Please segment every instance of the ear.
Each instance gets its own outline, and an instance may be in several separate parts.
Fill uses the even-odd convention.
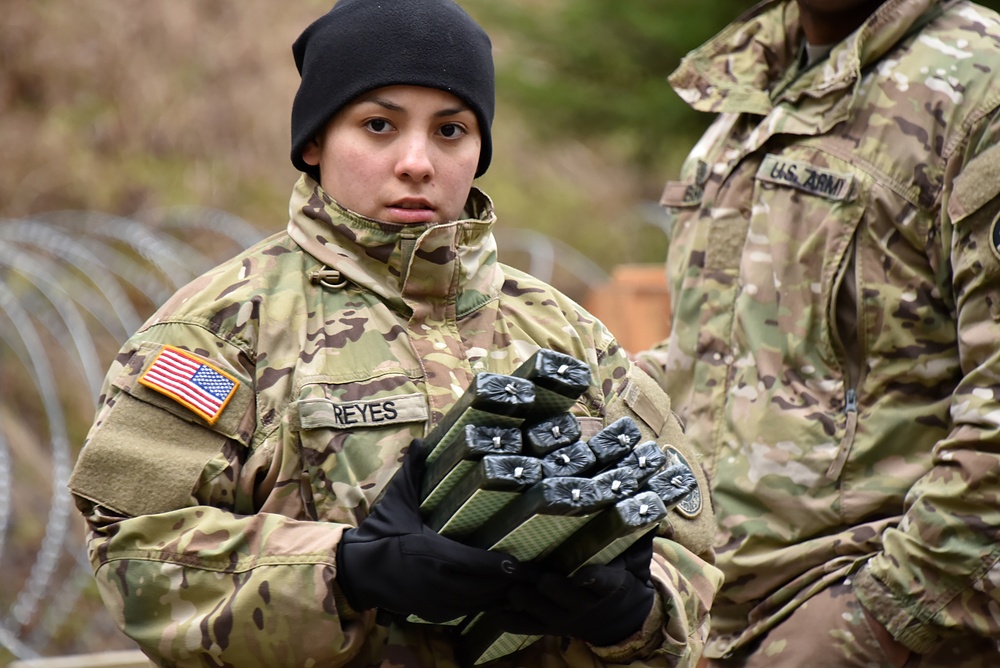
[[[305,163],[312,166],[317,166],[320,164],[320,160],[322,153],[322,147],[318,138],[314,136],[305,146],[302,151],[302,158]]]

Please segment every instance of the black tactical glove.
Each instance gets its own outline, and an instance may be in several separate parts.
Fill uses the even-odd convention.
[[[651,580],[650,569],[654,531],[650,531],[621,555],[607,565],[585,566],[569,577],[549,573],[540,576],[535,586],[516,585],[509,593],[510,604],[504,612],[490,614],[491,622],[505,631],[517,634],[567,636],[581,639],[598,646],[614,645],[639,630],[656,600]]]
[[[439,535],[424,525],[419,512],[419,492],[426,454],[419,441],[412,441],[401,467],[389,482],[382,497],[375,505],[371,513],[359,526],[344,533],[337,550],[337,583],[352,607],[358,610],[375,608],[405,616],[413,614],[429,622],[445,622],[473,613],[499,607],[505,603],[508,590],[513,584],[525,582],[528,577],[517,560],[508,555],[467,546]]]

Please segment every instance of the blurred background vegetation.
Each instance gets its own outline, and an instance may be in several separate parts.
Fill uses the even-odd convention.
[[[55,441],[65,439],[73,458],[93,416],[93,369],[82,368],[80,341],[71,328],[44,317],[57,303],[42,278],[57,260],[36,241],[25,242],[31,231],[48,230],[51,239],[87,241],[96,258],[103,249],[142,265],[164,291],[187,274],[237,251],[232,238],[168,222],[180,211],[203,211],[193,219],[206,220],[263,235],[284,228],[289,192],[297,175],[288,158],[290,104],[298,82],[289,47],[304,26],[331,6],[331,1],[215,0],[2,0],[0,10],[0,287],[0,458],[0,667],[14,658],[130,647],[103,616],[82,562],[82,528],[72,516],[65,547],[40,566],[62,491],[53,486],[53,470],[66,467]],[[479,183],[497,202],[501,232],[510,229],[540,232],[560,249],[574,249],[602,272],[626,262],[662,262],[667,248],[656,199],[709,119],[686,109],[665,81],[682,56],[753,4],[747,0],[459,0],[493,36],[498,73],[494,163]],[[95,313],[115,310],[114,296],[105,288],[101,304],[81,321],[93,337],[90,353],[103,373],[127,327],[127,317],[97,327]],[[46,407],[32,350],[46,350],[61,408]],[[137,235],[134,220],[163,236],[130,245],[107,239],[109,220]],[[143,318],[156,300],[126,281],[125,294]],[[91,284],[99,273],[61,268],[62,282]],[[42,568],[54,571],[45,591],[28,592],[28,580]],[[153,247],[186,262],[184,271],[173,271]],[[512,243],[506,260],[530,269],[530,261],[515,256],[524,249]],[[27,253],[42,271],[32,274],[14,259]]]
[[[260,0],[202,0],[91,2],[64,0],[5,0],[0,8],[0,133],[6,166],[0,173],[0,215],[7,218],[60,209],[91,210],[127,215],[149,208],[192,204],[225,210],[270,231],[283,227],[290,188],[297,175],[288,160],[289,108],[298,81],[289,46],[304,26],[331,5],[317,0],[277,3]],[[535,229],[567,241],[606,269],[624,260],[661,260],[663,236],[647,224],[642,203],[653,201],[705,121],[682,105],[664,80],[684,53],[745,8],[742,1],[564,0],[468,0],[462,5],[493,34],[499,75],[494,164],[480,183],[497,201],[502,226]]]

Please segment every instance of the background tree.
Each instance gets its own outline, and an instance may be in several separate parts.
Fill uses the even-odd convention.
[[[746,0],[629,0],[559,0],[547,2],[497,2],[470,0],[469,5],[485,24],[504,37],[498,48],[498,87],[528,120],[536,138],[551,142],[585,139],[615,152],[619,158],[648,173],[656,189],[662,184],[663,170],[674,166],[710,119],[691,110],[673,92],[666,80],[685,54],[702,43],[748,7]]]

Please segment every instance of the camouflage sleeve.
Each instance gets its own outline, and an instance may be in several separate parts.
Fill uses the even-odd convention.
[[[722,584],[722,574],[714,565],[713,543],[715,519],[708,495],[707,481],[695,453],[688,445],[677,421],[670,409],[670,400],[655,382],[630,362],[624,350],[613,342],[606,350],[599,352],[600,385],[604,389],[607,422],[628,415],[639,425],[645,439],[652,439],[688,463],[698,481],[698,488],[676,506],[662,525],[654,547],[654,557],[651,570],[657,593],[657,602],[642,629],[615,647],[591,647],[595,654],[610,665],[675,666],[696,666],[709,631],[711,605]]]
[[[667,349],[668,342],[664,340],[645,350],[634,353],[633,360],[639,368],[652,378],[662,387],[666,387]]]
[[[91,526],[88,547],[100,595],[122,630],[158,665],[232,665],[236,666],[317,665],[343,666],[358,653],[372,624],[362,617],[338,610],[334,585],[335,565],[332,557],[343,526],[297,521],[275,514],[240,516],[211,506],[198,506],[135,518],[116,517],[99,506],[91,506],[87,519]]]
[[[153,334],[137,337],[124,348],[108,376],[99,411],[69,485],[89,525],[88,551],[102,598],[121,629],[160,665],[342,665],[357,656],[374,626],[370,613],[359,614],[337,603],[335,549],[345,525],[304,520],[301,467],[293,448],[283,446],[281,429],[255,435],[254,385],[238,350],[193,327],[184,334],[185,349],[222,351],[211,356],[212,367],[239,382],[218,418],[210,422],[138,382],[163,348]]]
[[[952,431],[935,446],[932,469],[912,486],[907,497],[907,510],[899,526],[884,533],[882,552],[871,559],[855,580],[855,591],[864,605],[897,640],[921,654],[941,643],[968,633],[995,638],[1000,636],[1000,619],[995,613],[1000,599],[1000,391],[1000,228],[1000,113],[973,134],[967,151],[956,157],[951,168],[953,183],[944,202],[940,240],[950,261],[962,377],[953,392],[951,401]]]

